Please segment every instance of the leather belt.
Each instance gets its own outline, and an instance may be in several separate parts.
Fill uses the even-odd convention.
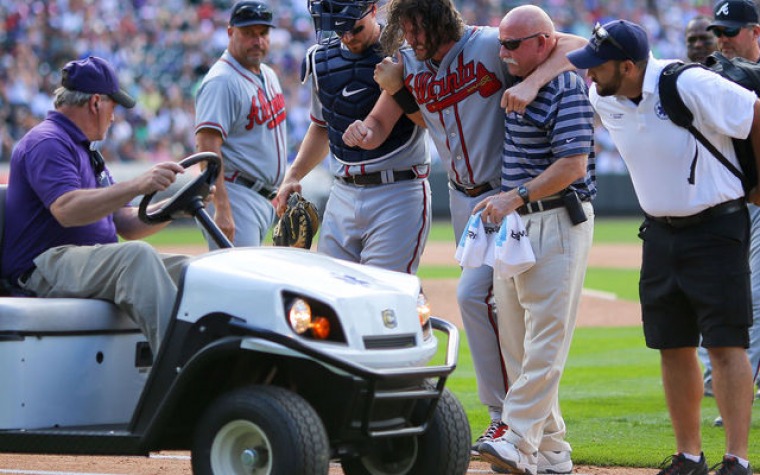
[[[449,178],[449,182],[454,189],[463,193],[471,197],[476,197],[494,189],[491,183],[484,183],[479,185],[475,185],[471,187],[466,187],[457,183]]]
[[[237,173],[236,173],[229,177],[225,176],[225,181],[235,183],[251,189],[266,199],[270,201],[275,198],[278,190],[267,187],[260,182],[262,181],[247,178]]]
[[[733,213],[738,211],[746,207],[746,203],[745,198],[734,199],[706,209],[693,215],[681,217],[658,217],[646,215],[649,220],[667,225],[674,228],[682,228],[691,226],[705,222],[716,217]]]
[[[384,171],[358,175],[344,176],[335,177],[344,183],[359,186],[378,185],[396,182],[417,179],[417,174],[412,170],[404,170],[400,171]],[[383,181],[383,174],[392,176],[392,180]]]
[[[556,197],[554,198],[549,198],[541,200],[531,201],[516,209],[517,213],[521,215],[531,214],[554,209],[565,206],[562,197]]]

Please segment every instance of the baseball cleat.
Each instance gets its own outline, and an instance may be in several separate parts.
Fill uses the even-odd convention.
[[[479,455],[478,446],[485,441],[492,441],[502,436],[507,431],[508,427],[501,419],[493,419],[483,433],[475,442],[471,447],[471,455]]]

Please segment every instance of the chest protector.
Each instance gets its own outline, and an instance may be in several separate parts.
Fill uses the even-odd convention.
[[[412,136],[415,125],[404,115],[398,120],[386,141],[375,150],[366,150],[356,147],[349,147],[344,144],[342,136],[348,126],[356,120],[363,120],[370,113],[382,91],[373,78],[375,66],[384,59],[373,46],[359,55],[342,48],[339,39],[335,38],[328,43],[311,50],[304,60],[303,77],[313,74],[316,81],[318,95],[328,130],[330,149],[333,155],[339,162],[350,165],[370,163],[380,161],[408,142]]]

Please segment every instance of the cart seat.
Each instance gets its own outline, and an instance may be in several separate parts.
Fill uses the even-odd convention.
[[[32,298],[0,297],[0,334],[70,333],[75,334],[97,332],[112,332],[139,331],[137,325],[110,302],[93,299],[61,298]]]

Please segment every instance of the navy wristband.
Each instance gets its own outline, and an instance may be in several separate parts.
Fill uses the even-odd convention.
[[[412,114],[419,111],[419,107],[412,94],[406,87],[402,87],[399,91],[391,95],[393,98],[402,109],[405,114]]]

